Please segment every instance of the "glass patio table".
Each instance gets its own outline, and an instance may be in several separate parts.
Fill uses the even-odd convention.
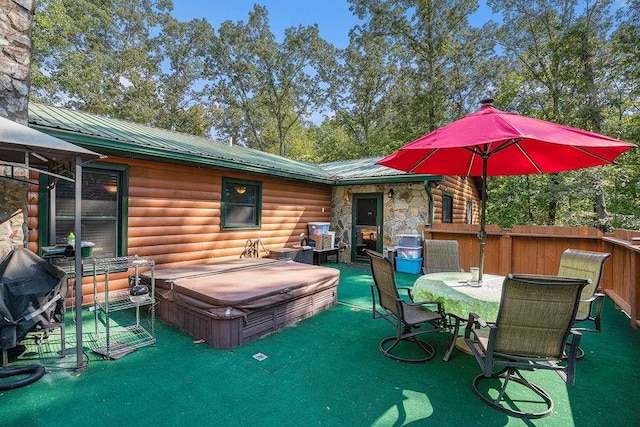
[[[416,280],[412,291],[415,301],[433,301],[442,303],[445,311],[453,316],[455,320],[455,325],[449,346],[443,360],[448,361],[455,346],[463,352],[469,353],[463,338],[458,336],[460,324],[468,319],[469,313],[476,313],[489,322],[495,321],[498,313],[504,276],[484,274],[481,286],[472,286],[471,272],[443,272],[423,275]]]

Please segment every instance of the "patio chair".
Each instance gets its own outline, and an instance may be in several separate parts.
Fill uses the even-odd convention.
[[[443,272],[464,271],[460,268],[459,257],[459,246],[457,240],[424,240],[424,263],[423,274]]]
[[[605,295],[598,292],[602,276],[605,261],[610,257],[609,253],[594,252],[571,249],[568,249],[562,254],[557,276],[581,278],[589,279],[591,283],[583,289],[580,299],[578,310],[576,315],[574,329],[584,332],[601,332],[601,314]],[[580,347],[578,355],[578,359],[584,358],[584,351]]]
[[[588,279],[567,278],[555,276],[539,276],[509,275],[504,281],[499,312],[495,323],[488,323],[471,312],[465,331],[465,340],[483,372],[473,379],[473,389],[483,402],[494,408],[511,415],[531,419],[539,418],[549,415],[553,409],[553,400],[545,390],[524,378],[520,371],[555,370],[568,385],[574,384],[576,356],[581,336],[580,332],[572,330],[573,320],[577,311],[582,289],[589,283]],[[565,351],[569,335],[571,339],[567,358]]]
[[[418,363],[429,361],[436,354],[432,345],[420,339],[419,336],[428,333],[445,331],[446,322],[441,304],[436,302],[415,302],[412,297],[410,288],[398,288],[395,281],[394,269],[390,261],[381,254],[370,250],[365,250],[369,257],[374,283],[371,287],[371,291],[373,307],[372,312],[374,319],[382,318],[396,328],[396,335],[382,340],[379,347],[381,352],[387,357],[403,362]],[[401,341],[415,343],[420,352],[420,356],[406,355],[401,354],[396,350]],[[406,291],[408,300],[400,297],[399,290]]]

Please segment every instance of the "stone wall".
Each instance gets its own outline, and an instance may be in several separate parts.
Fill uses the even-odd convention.
[[[383,247],[396,245],[392,238],[399,234],[422,234],[422,232],[429,223],[429,202],[427,193],[422,183],[402,183],[404,184],[342,186],[334,187],[332,201],[332,215],[331,224],[336,233],[336,245],[346,247],[341,253],[341,261],[350,262],[351,258],[352,204],[353,194],[366,193],[382,193],[384,202],[383,211]],[[395,190],[392,198],[387,197],[390,189]]]
[[[25,223],[24,220],[23,210],[15,211],[15,214],[0,224],[0,260],[5,258],[7,254],[17,246],[24,246],[24,238],[23,227]]]
[[[32,48],[31,39],[31,28],[35,4],[35,0],[0,0],[0,60],[0,115],[25,125],[28,123],[29,72]]]
[[[36,0],[0,0],[0,116],[4,117],[24,125],[28,125],[28,99],[30,82],[29,75],[32,49],[31,36],[31,28]],[[23,183],[7,179],[0,179],[0,202],[2,206],[0,214],[0,254],[3,258],[13,247],[24,244],[24,214],[27,204],[27,186]],[[15,170],[12,174],[26,177],[28,172]],[[0,175],[7,175],[12,172],[0,167]]]

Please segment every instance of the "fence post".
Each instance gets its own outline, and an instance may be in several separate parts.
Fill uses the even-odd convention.
[[[640,252],[634,251],[630,252],[630,310],[631,326],[635,329],[640,329],[640,315],[639,311],[640,305],[640,292],[638,292],[638,286],[640,283],[640,272],[638,269],[638,261],[640,258]]]
[[[512,265],[511,261],[513,256],[512,249],[512,238],[509,231],[507,231],[501,235],[500,242],[500,270],[499,274],[505,276],[511,272],[512,272]]]

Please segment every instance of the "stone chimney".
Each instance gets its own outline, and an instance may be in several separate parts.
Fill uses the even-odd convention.
[[[0,0],[0,116],[4,117],[24,125],[28,125],[28,100],[30,84],[29,74],[32,51],[31,30],[35,7],[35,0]],[[28,210],[27,196],[29,187],[25,184],[8,179],[0,178],[0,260],[15,246],[27,246],[27,233],[25,217]],[[0,175],[4,175],[3,169]]]
[[[0,0],[0,60],[0,115],[25,125],[28,123],[28,99],[30,83],[29,72],[32,51],[31,30],[35,6],[35,0]]]

